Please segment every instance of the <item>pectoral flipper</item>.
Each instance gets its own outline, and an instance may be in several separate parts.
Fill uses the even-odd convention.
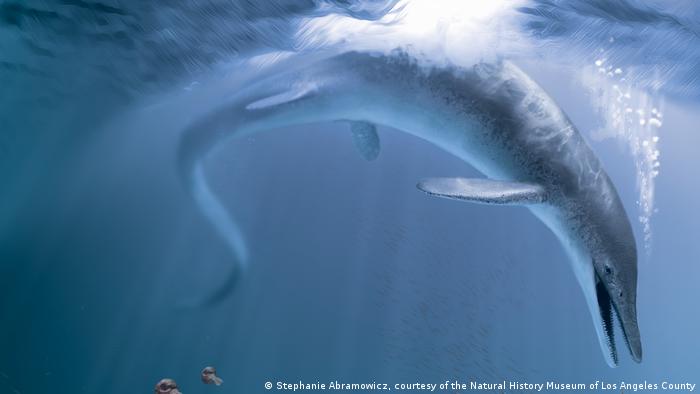
[[[431,195],[446,198],[485,204],[514,205],[537,204],[545,202],[545,191],[543,187],[537,184],[501,181],[487,179],[449,178],[429,178],[418,183],[417,188]]]

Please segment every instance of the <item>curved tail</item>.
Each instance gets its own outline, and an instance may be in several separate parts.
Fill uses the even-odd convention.
[[[307,92],[297,92],[288,85],[273,80],[273,83],[257,83],[238,93],[235,99],[203,117],[186,129],[182,135],[178,148],[177,163],[179,174],[188,193],[233,254],[233,266],[222,288],[216,290],[198,304],[210,305],[224,299],[232,290],[237,279],[248,267],[249,253],[242,231],[230,213],[211,189],[204,170],[204,161],[210,151],[226,139],[275,126],[265,121],[275,117],[283,125],[296,122],[287,118],[289,114],[279,110],[287,103],[305,97]]]
[[[232,264],[223,283],[216,289],[194,303],[198,306],[216,304],[227,298],[231,291],[235,288],[235,284],[248,265],[249,253],[242,231],[230,213],[211,188],[207,179],[204,169],[204,161],[207,151],[217,142],[217,125],[199,122],[189,127],[184,133],[179,145],[178,151],[177,164],[179,175],[187,192],[192,198],[203,215],[213,226],[216,232],[225,243],[232,254]]]
[[[191,178],[191,192],[198,205],[203,213],[214,226],[216,230],[225,242],[233,254],[242,269],[246,268],[249,254],[244,238],[240,229],[222,203],[211,190],[204,173],[202,162],[197,162],[192,169]]]
[[[329,87],[321,74],[307,70],[306,73],[282,73],[256,82],[240,91],[231,100],[193,124],[182,135],[178,152],[178,169],[188,192],[225,242],[235,258],[235,265],[225,285],[229,288],[216,291],[210,301],[223,299],[229,292],[235,279],[248,266],[249,252],[241,231],[231,215],[211,189],[204,174],[203,161],[220,142],[252,133],[286,126],[343,119],[352,120],[357,111],[353,105],[337,100],[337,92]],[[375,129],[371,125],[354,129],[361,150],[370,158],[376,157],[378,142]]]

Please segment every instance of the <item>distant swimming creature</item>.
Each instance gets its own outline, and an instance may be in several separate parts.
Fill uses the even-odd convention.
[[[208,366],[203,369],[201,373],[201,379],[203,383],[208,384],[214,384],[219,387],[223,382],[223,380],[217,376],[216,370],[214,367]]]
[[[617,366],[618,360],[613,333],[613,315],[618,317],[631,357],[639,363],[643,357],[636,310],[637,264],[636,244],[630,223],[613,184],[590,148],[561,109],[541,88],[516,66],[506,61],[477,63],[470,67],[430,64],[402,51],[383,53],[349,51],[345,53],[287,56],[263,69],[257,78],[186,129],[180,141],[178,164],[186,186],[237,256],[247,258],[241,232],[208,186],[202,168],[204,158],[223,142],[271,129],[314,122],[347,121],[359,151],[367,159],[374,159],[380,151],[380,139],[375,125],[387,125],[423,139],[464,160],[489,178],[483,179],[437,178],[421,181],[417,187],[430,195],[485,204],[526,206],[553,231],[567,252],[589,307],[603,353],[609,365]]]
[[[155,394],[183,394],[179,390],[177,384],[174,380],[166,378],[158,382],[155,387]]]

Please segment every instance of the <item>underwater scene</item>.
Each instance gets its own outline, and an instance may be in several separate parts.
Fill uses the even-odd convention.
[[[700,154],[700,3],[692,0],[0,0],[0,394],[363,392],[527,393],[534,392],[693,392],[700,389],[700,209]]]

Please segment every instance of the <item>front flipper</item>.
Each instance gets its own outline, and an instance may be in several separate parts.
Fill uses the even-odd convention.
[[[378,157],[380,150],[380,140],[375,125],[367,122],[359,121],[353,121],[351,124],[351,130],[354,144],[365,160],[372,161]]]
[[[296,84],[287,90],[258,100],[248,104],[245,108],[248,110],[255,110],[266,109],[285,104],[307,97],[314,93],[316,87],[312,84]]]
[[[445,178],[429,178],[418,183],[417,188],[431,195],[447,198],[479,203],[509,205],[537,204],[545,201],[545,191],[543,187],[535,184],[499,181],[487,179]]]

